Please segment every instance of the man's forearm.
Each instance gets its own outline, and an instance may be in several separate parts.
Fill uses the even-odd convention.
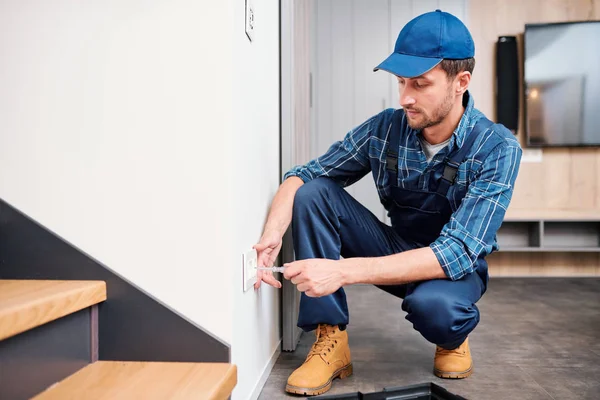
[[[293,205],[294,197],[297,191],[303,184],[302,179],[293,176],[286,179],[279,188],[273,200],[269,214],[265,226],[264,231],[273,231],[278,232],[282,237],[288,227],[292,218]]]
[[[344,284],[368,283],[369,284],[385,285],[402,284],[415,281],[438,279],[444,279],[446,276],[433,251],[430,247],[419,248],[388,256],[368,258],[349,258],[341,261],[344,278]]]

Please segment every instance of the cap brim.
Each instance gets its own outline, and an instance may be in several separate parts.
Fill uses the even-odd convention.
[[[398,76],[408,78],[413,78],[421,75],[432,69],[439,64],[443,60],[440,58],[428,58],[396,53],[392,53],[389,57],[376,67],[373,71],[383,70]]]

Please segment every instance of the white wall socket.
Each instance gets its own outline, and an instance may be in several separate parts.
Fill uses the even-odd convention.
[[[255,249],[247,251],[242,254],[242,265],[243,269],[242,273],[243,277],[243,291],[245,292],[251,288],[256,283],[257,277],[257,269],[256,269],[258,265],[257,260],[257,253]]]
[[[251,42],[253,41],[254,33],[255,25],[254,27],[255,21],[255,9],[253,4],[253,0],[246,0],[245,9],[245,30],[248,37]]]

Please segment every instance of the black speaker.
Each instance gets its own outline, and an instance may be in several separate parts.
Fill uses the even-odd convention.
[[[502,124],[516,134],[518,126],[519,104],[519,77],[518,58],[517,41],[515,36],[499,36],[496,46],[496,122]]]

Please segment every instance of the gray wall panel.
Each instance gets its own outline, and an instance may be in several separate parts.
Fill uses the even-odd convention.
[[[0,399],[7,400],[27,399],[89,364],[90,360],[90,309],[88,308],[10,338],[0,341]]]

